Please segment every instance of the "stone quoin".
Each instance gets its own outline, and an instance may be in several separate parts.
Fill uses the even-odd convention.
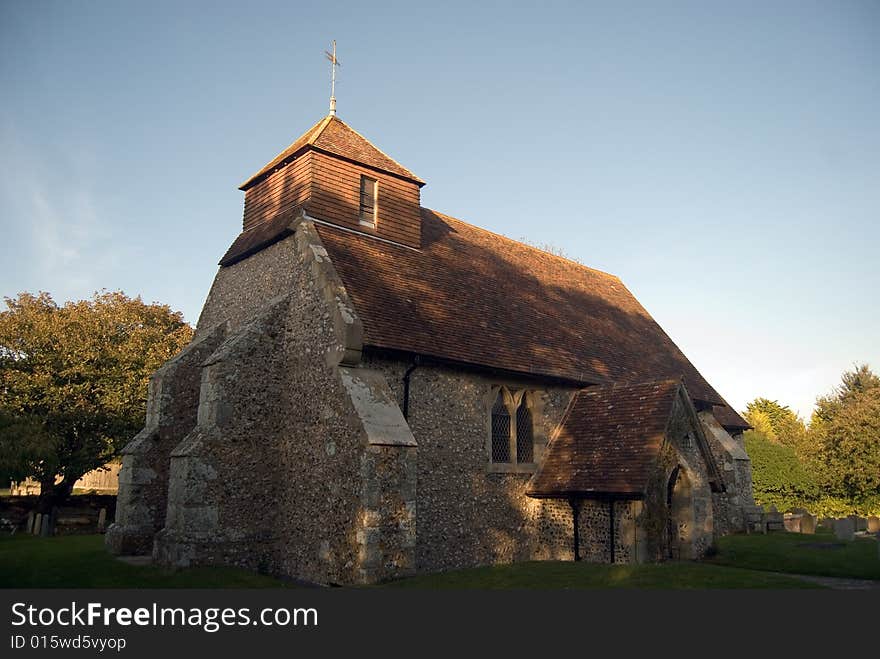
[[[702,556],[718,535],[745,529],[753,502],[750,464],[741,438],[748,425],[706,381],[618,278],[420,206],[422,181],[332,114],[325,117],[241,186],[245,194],[242,231],[223,257],[190,345],[152,375],[145,427],[123,450],[116,521],[107,531],[106,542],[113,553],[151,555],[157,563],[175,566],[231,565],[323,583],[372,583],[415,573],[515,561],[558,559],[625,563]]]

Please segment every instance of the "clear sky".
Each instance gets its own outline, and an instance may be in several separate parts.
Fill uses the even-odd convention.
[[[427,182],[422,204],[514,238],[556,245],[587,265],[618,274],[714,386],[738,408],[759,394],[779,400],[808,416],[815,396],[834,386],[843,370],[863,360],[880,369],[880,2],[827,2],[314,2],[59,2],[2,0],[0,12],[0,296],[46,289],[59,301],[90,296],[95,289],[119,289],[170,305],[194,324],[223,252],[240,229],[243,195],[236,187],[326,113],[329,82],[323,51],[335,37],[342,65],[337,90],[340,117]]]

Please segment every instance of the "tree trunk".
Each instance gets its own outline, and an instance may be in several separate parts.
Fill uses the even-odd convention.
[[[71,494],[74,484],[79,477],[66,476],[60,483],[55,483],[53,479],[40,482],[41,488],[38,499],[36,512],[44,514],[51,514],[54,508],[63,505]]]

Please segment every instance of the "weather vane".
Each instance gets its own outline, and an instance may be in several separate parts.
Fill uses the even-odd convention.
[[[336,103],[335,92],[336,72],[336,68],[342,65],[341,64],[336,55],[336,41],[332,40],[332,53],[328,51],[325,51],[326,58],[331,62],[331,85],[330,108],[329,114],[332,116],[336,116]]]

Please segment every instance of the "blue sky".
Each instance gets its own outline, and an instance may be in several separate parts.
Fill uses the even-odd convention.
[[[329,81],[323,50],[337,38],[342,65],[337,91],[340,117],[425,180],[422,204],[508,236],[556,245],[587,265],[618,274],[709,380],[738,408],[757,395],[776,398],[808,416],[814,398],[834,385],[843,370],[863,360],[880,370],[880,2],[702,2],[370,3],[22,2],[6,0],[0,4],[0,296],[46,289],[59,301],[89,296],[96,288],[119,289],[170,305],[195,322],[221,256],[240,228],[243,195],[236,187],[326,112]]]

